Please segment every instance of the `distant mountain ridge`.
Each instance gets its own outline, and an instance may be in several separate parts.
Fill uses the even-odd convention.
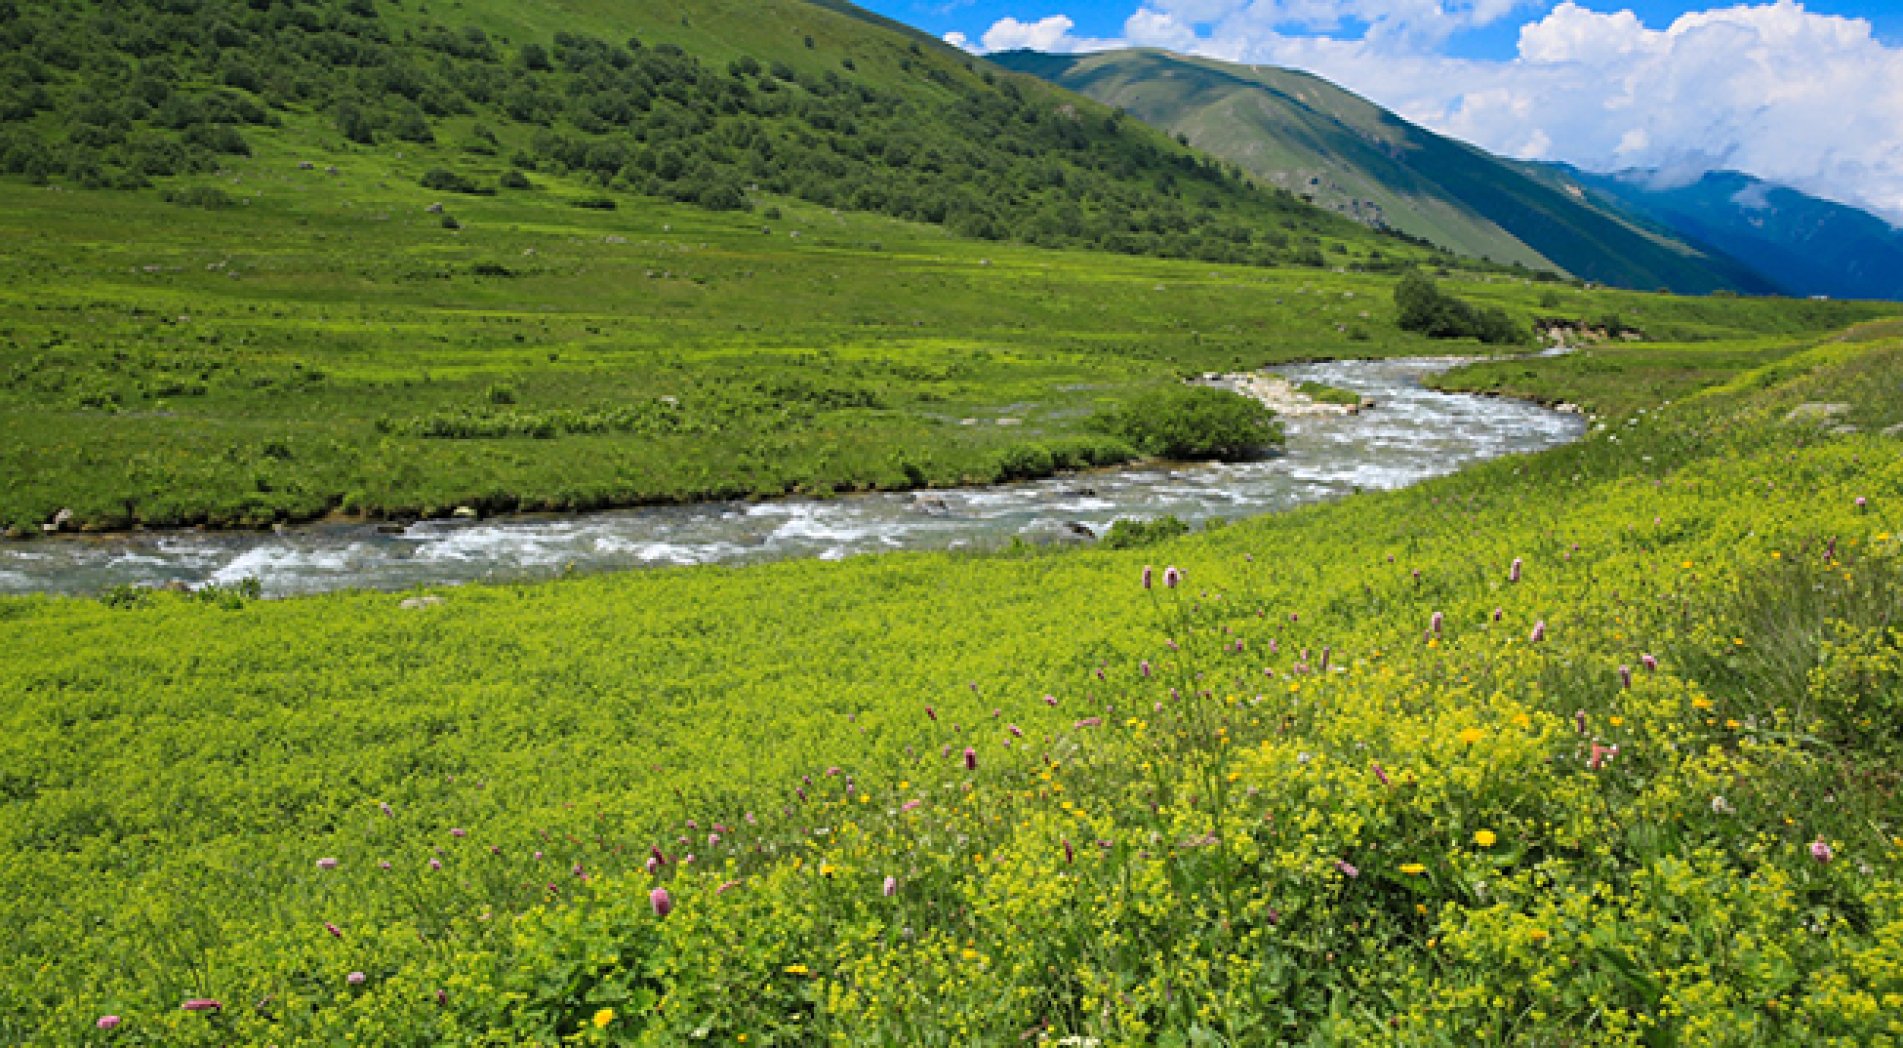
[[[1245,66],[1151,50],[1125,50],[1082,55],[1055,55],[1024,51],[993,54],[990,59],[1116,106],[1270,182],[1367,224],[1398,230],[1460,254],[1563,271],[1581,279],[1630,288],[1895,298],[1902,297],[1903,237],[1871,215],[1740,176],[1712,175],[1688,188],[1653,190],[1643,178],[1596,176],[1561,166],[1510,160],[1427,130],[1309,73],[1266,66]]]
[[[1903,231],[1874,214],[1734,171],[1713,171],[1686,185],[1657,185],[1655,173],[1640,170],[1598,175],[1564,165],[1545,165],[1606,203],[1666,227],[1685,239],[1744,261],[1792,295],[1903,300]]]

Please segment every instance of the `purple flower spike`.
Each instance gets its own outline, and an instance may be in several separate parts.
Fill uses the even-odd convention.
[[[1381,764],[1375,762],[1371,764],[1372,772],[1380,783],[1384,786],[1388,786],[1390,781],[1388,776]]]
[[[326,857],[316,860],[315,864],[318,869],[327,871],[336,869],[339,864],[339,860],[333,857]]]
[[[352,971],[347,974],[346,979],[347,984],[354,987],[363,985],[366,981],[367,977],[362,971]]]
[[[222,1003],[215,999],[205,998],[189,998],[182,1002],[181,1008],[186,1011],[202,1013],[219,1011],[222,1007]]]
[[[1509,581],[1513,583],[1517,583],[1521,580],[1523,563],[1521,559],[1516,557],[1511,563],[1509,573]]]
[[[1648,672],[1656,672],[1658,668],[1658,660],[1652,655],[1647,653],[1641,655],[1641,663]]]
[[[975,749],[971,747],[967,747],[964,751],[963,756],[964,763],[968,771],[975,771],[977,768],[977,755]]]
[[[1618,671],[1622,683],[1622,687],[1627,690],[1631,689],[1632,673],[1630,666],[1621,664]]]
[[[1441,633],[1444,620],[1443,613],[1439,611],[1434,611],[1430,618],[1430,631],[1437,636]]]
[[[1142,570],[1141,580],[1142,586],[1145,590],[1150,590],[1153,586],[1153,567],[1146,565]]]
[[[329,922],[324,922],[324,927],[329,934],[335,938],[341,939],[343,936],[341,929],[333,923]]]
[[[664,918],[670,914],[673,908],[673,902],[671,896],[664,887],[656,887],[649,894],[650,906],[657,917]]]
[[[121,1017],[115,1014],[101,1015],[96,1022],[96,1028],[103,1030],[110,1031],[117,1028],[122,1022]]]
[[[1343,860],[1338,860],[1335,864],[1336,869],[1343,875],[1350,879],[1358,878],[1359,873],[1358,868],[1351,864]]]
[[[884,897],[891,897],[895,895],[898,889],[898,882],[895,876],[888,875],[884,879],[882,889]]]
[[[1164,577],[1164,582],[1167,588],[1173,589],[1180,585],[1185,577],[1183,572],[1172,565],[1165,570]]]
[[[1809,845],[1809,852],[1813,859],[1822,864],[1830,863],[1835,856],[1831,846],[1820,837]]]
[[[1531,643],[1540,643],[1545,639],[1546,627],[1543,620],[1538,620],[1535,624],[1530,634],[1529,639]]]

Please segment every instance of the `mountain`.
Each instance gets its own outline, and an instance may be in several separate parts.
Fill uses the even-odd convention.
[[[1433,133],[1311,74],[1280,68],[1238,65],[1150,50],[1125,50],[1085,55],[1055,55],[1021,51],[989,56],[1004,67],[1028,72],[1123,110],[1255,175],[1368,224],[1398,230],[1458,253],[1564,271],[1576,277],[1617,286],[1701,293],[1720,290],[1770,294],[1780,286],[1747,264],[1627,213],[1608,194],[1591,194],[1456,140]]]
[[[534,4],[487,0],[431,5],[355,0],[307,0],[294,4],[193,0],[139,6],[83,0],[0,0],[0,172],[94,188],[141,189],[177,175],[209,172],[268,138],[321,151],[373,150],[414,160],[433,189],[474,194],[521,189],[530,173],[583,174],[604,190],[663,197],[721,210],[747,209],[761,192],[941,225],[963,236],[1218,261],[1319,263],[1325,246],[1344,264],[1424,257],[1419,250],[1309,206],[1291,194],[1256,186],[1236,171],[1098,103],[1026,76],[1010,75],[910,29],[838,0],[555,0]]]
[[[1866,211],[1814,197],[1734,171],[1713,171],[1688,184],[1660,184],[1654,172],[1634,171],[1609,175],[1588,173],[1563,165],[1551,165],[1551,173],[1564,183],[1580,186],[1599,203],[1622,209],[1673,232],[1682,238],[1745,261],[1787,293],[1804,296],[1825,295],[1836,298],[1903,299],[1903,231]]]

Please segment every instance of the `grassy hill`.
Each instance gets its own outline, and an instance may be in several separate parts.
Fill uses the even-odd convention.
[[[430,158],[437,189],[468,194],[519,192],[533,173],[575,173],[602,188],[672,198],[719,210],[748,210],[757,192],[789,195],[820,205],[930,222],[972,237],[1254,263],[1315,258],[1324,238],[1357,242],[1364,255],[1385,245],[1284,193],[1251,188],[1232,170],[1085,99],[1004,73],[844,4],[824,6],[793,0],[758,3],[468,3],[431,7],[339,0],[258,7],[230,0],[130,6],[47,0],[0,9],[0,171],[92,187],[136,188],[178,173],[212,171],[271,132],[317,151],[361,148]]]
[[[1528,175],[1520,166],[1458,141],[1434,134],[1311,74],[1280,68],[1237,65],[1155,51],[1135,50],[1079,55],[1048,55],[1022,51],[991,56],[1000,65],[1032,73],[1122,109],[1274,184],[1371,224],[1391,227],[1465,255],[1562,270],[1581,279],[1626,287],[1702,293],[1720,289],[1765,293],[1777,286],[1742,261],[1641,223],[1581,193]]]

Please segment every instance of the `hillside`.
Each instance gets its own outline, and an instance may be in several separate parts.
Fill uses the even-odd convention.
[[[1464,255],[1561,270],[1578,278],[1623,287],[1705,293],[1716,289],[1768,294],[1778,286],[1741,261],[1641,222],[1580,192],[1531,176],[1517,164],[1419,127],[1311,74],[1271,67],[1243,66],[1155,51],[1131,50],[1077,56],[1016,52],[990,56],[998,65],[1029,72],[1127,111],[1263,179],[1372,225],[1390,227]]]
[[[522,193],[534,174],[570,173],[605,190],[670,198],[718,210],[748,210],[759,192],[941,225],[968,237],[1260,264],[1320,260],[1325,243],[1354,243],[1353,258],[1412,249],[1310,208],[1288,194],[1254,189],[1230,169],[1083,98],[998,71],[849,5],[798,1],[616,4],[600,0],[528,5],[473,1],[446,8],[343,0],[264,6],[221,0],[143,6],[45,0],[0,6],[0,172],[92,188],[141,188],[180,174],[210,172],[272,140],[332,159],[362,153],[403,156],[441,193]]]
[[[1790,295],[1903,300],[1903,231],[1865,211],[1818,198],[1737,172],[1716,171],[1687,184],[1662,186],[1646,171],[1601,176],[1560,165],[1553,174],[1580,187],[1608,206],[1620,208],[1689,240],[1745,261]]]

